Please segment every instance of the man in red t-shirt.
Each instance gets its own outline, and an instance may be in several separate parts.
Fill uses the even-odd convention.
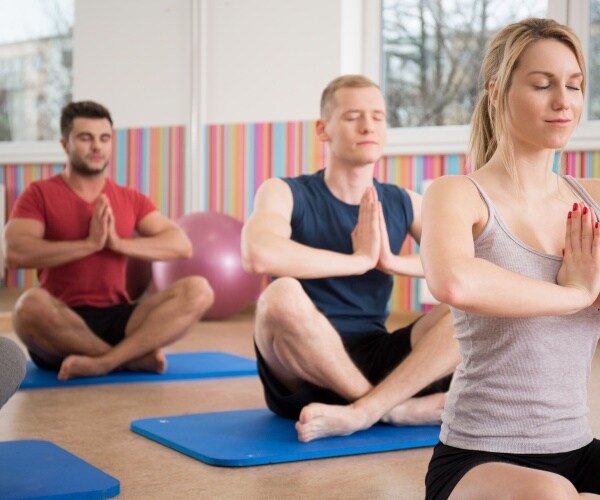
[[[61,173],[49,179],[32,183],[17,200],[5,230],[4,239],[6,263],[9,268],[37,268],[41,287],[23,292],[16,305],[13,315],[15,331],[28,349],[32,360],[40,367],[58,371],[58,379],[65,380],[75,377],[101,375],[119,368],[162,373],[166,368],[166,360],[161,348],[184,335],[213,303],[213,293],[206,279],[196,276],[181,279],[166,289],[151,295],[137,303],[132,303],[126,289],[125,276],[126,258],[131,257],[149,261],[190,258],[192,250],[191,243],[179,226],[159,213],[148,198],[135,190],[118,185],[106,177],[105,172],[110,159],[113,141],[112,119],[107,108],[90,101],[69,103],[61,113],[61,144],[67,156],[66,166]],[[133,238],[134,230],[141,236]]]

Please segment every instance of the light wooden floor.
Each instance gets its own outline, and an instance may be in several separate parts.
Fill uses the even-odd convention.
[[[39,390],[19,391],[0,412],[0,441],[23,439],[42,439],[52,441],[120,480],[122,499],[421,499],[424,495],[423,481],[432,448],[243,468],[223,468],[207,465],[135,434],[128,429],[130,421],[140,418],[265,407],[261,387],[257,376],[216,380],[94,386]],[[253,357],[252,336],[252,313],[245,313],[224,321],[201,322],[182,340],[170,347],[168,351],[217,350]],[[596,355],[590,388],[591,422],[596,435],[600,437],[600,355]],[[15,294],[0,289],[0,311],[8,311],[14,300]],[[0,328],[10,329],[9,315],[0,313]],[[390,319],[390,326],[394,327],[407,321],[407,316]],[[4,331],[0,334],[16,339],[14,334]]]

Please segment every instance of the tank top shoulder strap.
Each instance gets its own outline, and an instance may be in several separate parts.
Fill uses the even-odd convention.
[[[579,182],[578,180],[573,177],[569,175],[562,176],[567,182],[571,188],[575,191],[588,206],[593,207],[596,213],[600,215],[600,206],[591,196]]]
[[[496,213],[495,207],[491,199],[485,192],[479,183],[474,179],[470,176],[464,176],[472,182],[478,191],[482,199],[486,205],[488,209],[489,215],[489,220],[493,219]]]

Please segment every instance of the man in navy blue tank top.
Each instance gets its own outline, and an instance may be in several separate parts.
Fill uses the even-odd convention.
[[[269,409],[280,415],[297,420],[298,440],[307,441],[333,435],[346,435],[369,427],[379,421],[400,425],[439,422],[450,377],[459,361],[449,310],[445,305],[438,306],[411,325],[389,334],[385,327],[393,275],[423,276],[419,255],[399,256],[400,249],[408,234],[419,243],[421,231],[421,195],[390,184],[381,184],[373,178],[374,163],[381,157],[386,138],[385,104],[379,86],[361,75],[346,75],[333,80],[323,92],[317,130],[319,138],[329,146],[328,167],[314,174],[291,178],[266,180],[256,193],[253,213],[245,225],[242,236],[242,253],[247,270],[278,277],[261,294],[256,313],[255,342],[259,371]]]

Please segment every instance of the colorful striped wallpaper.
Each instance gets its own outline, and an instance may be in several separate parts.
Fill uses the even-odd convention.
[[[182,126],[172,127],[138,128],[132,129],[117,129],[109,173],[110,177],[120,184],[135,188],[147,195],[154,202],[161,213],[172,218],[178,218],[184,214],[185,128]]]
[[[600,178],[600,151],[596,151],[592,152],[571,152],[563,154],[562,163],[562,172],[577,178]]]
[[[185,146],[185,127],[162,127],[155,128],[117,129],[111,162],[109,168],[109,174],[117,183],[138,189],[148,195],[163,214],[175,218],[183,215],[184,209],[183,189]],[[6,209],[8,214],[18,196],[31,181],[47,178],[60,172],[64,168],[62,164],[48,165],[11,164],[0,166],[0,183],[6,185]],[[30,287],[37,283],[35,271],[31,270],[7,271],[4,284],[9,287]]]
[[[244,221],[251,212],[254,194],[259,185],[266,179],[273,176],[292,176],[313,172],[325,165],[326,149],[316,136],[314,121],[258,123],[207,126],[204,130],[205,148],[199,186],[204,210],[223,212]],[[116,144],[110,174],[118,183],[134,187],[149,195],[162,213],[175,219],[184,213],[184,186],[185,131],[183,127],[116,130]],[[375,175],[381,182],[390,182],[421,192],[424,181],[445,175],[466,173],[466,159],[464,155],[385,156],[377,165]],[[7,187],[7,208],[11,207],[16,197],[30,181],[47,177],[60,170],[61,165],[5,165],[0,171],[0,179]],[[564,171],[577,177],[600,177],[600,151],[564,153],[563,160]],[[427,309],[419,303],[419,281],[397,277],[390,305],[391,311]],[[20,271],[8,273],[7,286],[30,286],[36,282],[33,273]],[[411,243],[403,248],[402,253],[411,253],[419,250]]]
[[[203,198],[207,201],[208,209],[226,213],[243,220],[251,213],[253,195],[263,180],[273,176],[291,176],[313,172],[325,165],[326,149],[316,136],[314,121],[222,125],[210,125],[205,130],[205,169],[202,173]],[[434,179],[440,176],[461,174],[467,171],[465,155],[416,155],[384,157],[376,167],[375,176],[382,182],[391,182],[422,193],[423,181]],[[428,305],[421,306],[419,298],[419,280],[396,277],[390,305],[392,311],[428,309]],[[566,153],[562,156],[566,172],[578,177],[600,177],[600,151],[592,153]],[[405,254],[418,251],[417,246],[410,242],[401,251]]]
[[[206,168],[202,173],[202,183],[203,199],[207,201],[207,210],[223,212],[243,220],[251,213],[254,194],[263,181],[273,176],[287,176],[313,172],[322,167],[325,153],[324,145],[316,138],[314,121],[308,122],[285,122],[257,124],[214,125],[206,127],[204,141],[206,145],[204,160]]]

